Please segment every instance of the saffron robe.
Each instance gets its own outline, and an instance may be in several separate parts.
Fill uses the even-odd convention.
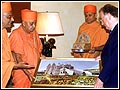
[[[33,69],[27,70],[33,75],[34,75],[36,67],[37,67],[38,62],[40,59],[40,54],[42,51],[42,44],[38,35],[36,31],[35,30],[29,34],[26,33],[22,28],[22,26],[20,26],[20,27],[12,31],[11,35],[10,36],[10,43],[11,51],[16,52],[14,53],[18,53],[22,55],[22,59],[23,61],[28,63],[30,65],[34,65],[35,67],[35,69]],[[13,81],[12,79],[14,86],[12,87],[17,88],[30,88],[31,82],[28,78],[26,74],[21,70],[13,70]]]
[[[12,70],[15,64],[11,51],[10,46],[10,42],[8,36],[7,31],[8,30],[4,29],[2,31],[2,88],[5,88],[10,78]]]
[[[80,34],[85,33],[88,35],[89,35],[91,44],[91,49],[93,47],[97,47],[105,44],[108,38],[109,33],[107,33],[105,29],[103,29],[99,23],[99,22],[96,21],[90,24],[85,23],[87,22],[84,23],[79,27],[77,39],[76,39],[75,43],[79,42],[79,38]],[[94,54],[86,53],[84,53],[83,56],[83,58],[94,58]]]

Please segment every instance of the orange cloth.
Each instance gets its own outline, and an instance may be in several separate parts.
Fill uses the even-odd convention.
[[[2,88],[5,88],[7,84],[9,79],[10,79],[11,73],[15,63],[14,62],[14,58],[13,60],[12,54],[10,48],[10,44],[8,36],[7,31],[8,30],[4,29],[2,31]]]
[[[76,41],[77,43],[79,39],[79,35],[84,32],[88,34],[90,38],[91,42],[91,49],[93,47],[97,47],[105,44],[108,38],[108,35],[110,34],[106,33],[107,32],[103,29],[102,29],[101,25],[96,21],[90,24],[84,23],[80,26],[78,33],[78,36]],[[84,53],[83,56],[83,58],[94,58],[94,54]]]
[[[21,10],[21,12],[22,20],[25,21],[35,20],[36,22],[37,18],[37,12],[35,11],[30,10],[26,9],[25,9]]]
[[[96,6],[92,5],[87,5],[85,6],[84,7],[84,13],[91,12],[96,13],[97,9],[96,11]]]
[[[11,5],[11,3],[9,2],[2,2],[2,13],[10,12],[12,10]]]
[[[26,62],[31,65],[34,65],[35,67],[35,69],[30,69],[29,72],[33,74],[31,75],[34,75],[36,67],[38,63],[38,60],[40,60],[40,54],[42,51],[42,44],[40,39],[36,31],[34,31],[29,34],[25,33],[22,28],[21,25],[20,27],[13,31],[10,36],[10,41],[11,51],[13,51],[22,55],[22,60]],[[14,87],[19,88],[30,88],[31,83],[28,78],[24,73],[22,70],[14,70],[13,73],[13,79]]]

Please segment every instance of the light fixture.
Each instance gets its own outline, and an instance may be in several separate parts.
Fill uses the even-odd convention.
[[[64,35],[63,28],[62,26],[60,17],[58,12],[38,12],[37,21],[36,26],[36,30],[40,36],[47,36],[43,39],[44,38],[41,38],[43,45],[43,53],[42,51],[43,55],[44,55],[48,57],[52,57],[52,49],[57,47],[55,45],[54,47],[55,41],[55,39],[51,38],[48,40],[48,36],[57,36]]]

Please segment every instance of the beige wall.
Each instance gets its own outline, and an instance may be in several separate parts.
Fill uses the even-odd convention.
[[[88,3],[93,4],[97,6],[97,9],[99,9],[104,5],[110,3],[108,4],[112,4],[118,7],[118,2],[84,2],[86,1],[82,2],[83,1],[75,2],[52,2],[54,1],[50,2],[45,2],[41,1],[43,2],[35,1],[37,2],[31,2],[31,9],[33,10],[37,10],[39,12],[47,12],[45,11],[52,12],[59,12],[60,14],[61,19],[64,31],[64,36],[54,37],[56,41],[55,46],[56,44],[56,49],[53,49],[53,57],[72,57],[71,54],[71,49],[73,44],[76,39],[79,26],[80,25],[84,22],[84,16],[83,11],[84,5],[88,4],[90,4]]]

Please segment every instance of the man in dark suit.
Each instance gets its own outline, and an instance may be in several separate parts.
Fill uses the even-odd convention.
[[[102,67],[103,67],[98,77],[94,86],[96,88],[118,88],[118,8],[115,7],[115,6],[108,4],[107,4],[99,10],[99,15],[102,26],[103,24],[106,28],[106,29],[110,30],[110,34],[108,39],[103,49],[101,56],[102,63]]]

